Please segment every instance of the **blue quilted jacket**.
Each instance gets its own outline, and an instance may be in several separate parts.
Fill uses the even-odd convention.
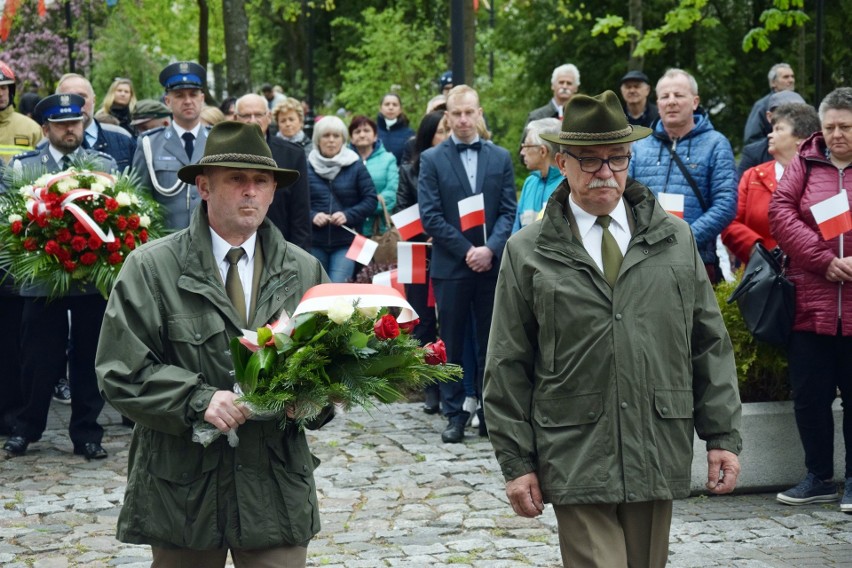
[[[703,114],[695,113],[695,126],[688,134],[677,140],[671,140],[658,119],[655,123],[653,135],[633,143],[629,175],[650,188],[656,197],[660,192],[684,194],[684,218],[691,226],[701,258],[706,263],[716,263],[716,238],[735,217],[737,208],[737,182],[734,157],[730,143],[723,135],[714,129],[708,117]],[[696,182],[708,210],[703,211],[700,202],[676,163],[672,161],[670,152],[673,148]]]

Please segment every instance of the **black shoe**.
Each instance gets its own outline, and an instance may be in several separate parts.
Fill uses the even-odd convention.
[[[463,440],[464,434],[465,421],[451,421],[446,429],[442,433],[441,438],[444,443],[459,443]]]
[[[11,436],[6,442],[3,447],[3,450],[14,456],[21,456],[25,454],[29,444],[28,440],[21,436]]]
[[[68,379],[63,377],[54,385],[53,400],[62,404],[71,404],[71,391]]]
[[[438,390],[435,388],[428,387],[424,389],[425,399],[423,407],[423,412],[431,415],[439,412],[439,408],[440,398]]]
[[[480,418],[480,421],[478,427],[478,435],[481,437],[487,437],[488,433],[486,425],[484,419]]]
[[[100,459],[105,459],[108,455],[106,451],[98,442],[89,442],[74,448],[74,454],[79,455],[83,455],[87,460]]]

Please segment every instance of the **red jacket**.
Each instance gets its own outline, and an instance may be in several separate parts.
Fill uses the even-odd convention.
[[[762,242],[767,249],[772,250],[777,244],[770,232],[768,213],[770,201],[777,185],[775,173],[775,159],[747,169],[739,181],[737,215],[727,228],[721,233],[722,241],[743,264],[747,264],[752,249],[756,242]]]
[[[824,335],[836,335],[839,316],[842,322],[842,336],[852,336],[852,285],[829,282],[825,276],[830,262],[839,255],[841,239],[844,245],[844,256],[852,255],[852,230],[826,242],[821,235],[809,207],[837,194],[843,186],[844,175],[852,174],[852,168],[839,169],[826,158],[825,143],[821,132],[817,132],[802,143],[799,152],[785,171],[769,207],[769,221],[772,234],[790,258],[788,276],[796,284],[796,312],[794,330],[815,332]]]

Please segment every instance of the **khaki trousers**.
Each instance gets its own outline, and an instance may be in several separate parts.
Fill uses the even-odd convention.
[[[612,504],[569,505],[554,506],[557,520],[561,553],[564,568],[664,568],[667,563],[669,536],[672,514],[672,501],[652,501],[647,502]]]
[[[230,549],[235,568],[306,568],[307,546],[293,546],[254,550],[242,550]],[[152,568],[221,568],[225,566],[228,549],[214,550],[168,549],[152,547],[153,557]]]

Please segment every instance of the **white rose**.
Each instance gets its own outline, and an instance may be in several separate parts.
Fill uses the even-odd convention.
[[[34,189],[32,185],[23,185],[19,190],[19,194],[23,196],[30,196]]]
[[[124,192],[120,192],[114,197],[119,206],[124,207],[129,207],[131,204],[131,197],[128,193]]]
[[[342,298],[335,299],[332,304],[328,309],[327,314],[330,320],[339,325],[348,321],[354,312],[354,308],[351,302]]]
[[[90,190],[99,193],[103,193],[105,189],[105,188],[102,184],[94,182],[96,183],[91,183]]]
[[[8,221],[10,225],[16,222],[24,220],[23,219],[21,215],[14,214],[10,214],[8,218]]]
[[[138,197],[134,194],[131,194],[131,203],[134,204],[132,205],[137,207],[140,205],[140,201]]]
[[[41,187],[46,185],[55,177],[54,174],[44,174],[35,181],[34,185]]]
[[[366,318],[373,319],[378,315],[379,308],[377,307],[358,307],[359,312],[363,314]]]
[[[64,194],[71,190],[76,188],[79,184],[74,180],[64,180],[57,183],[56,186],[58,192]]]
[[[148,228],[150,224],[151,220],[149,216],[145,214],[139,216],[139,226],[143,228]]]
[[[114,185],[113,181],[109,178],[101,175],[96,175],[94,176],[98,183],[99,183],[106,188],[112,188]]]

